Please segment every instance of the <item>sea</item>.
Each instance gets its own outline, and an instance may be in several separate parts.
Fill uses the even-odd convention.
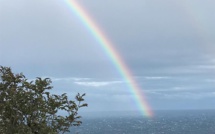
[[[83,122],[81,126],[77,127],[71,127],[71,132],[67,134],[215,134],[215,110],[161,110],[159,111],[155,111],[153,117],[146,117],[137,112],[93,112],[89,114],[83,114],[85,115],[82,119]]]

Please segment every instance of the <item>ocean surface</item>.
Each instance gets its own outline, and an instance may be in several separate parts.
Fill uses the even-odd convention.
[[[171,111],[156,111],[154,117],[150,118],[145,117],[141,116],[138,112],[103,112],[93,113],[86,115],[82,118],[83,124],[78,127],[72,127],[70,134],[215,134],[215,110],[173,110]]]

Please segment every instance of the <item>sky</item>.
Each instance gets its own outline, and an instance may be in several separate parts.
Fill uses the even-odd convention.
[[[215,109],[215,33],[215,1],[211,0],[182,0],[178,1],[166,0],[110,0],[106,1],[92,0],[78,0],[78,2],[105,35],[105,36],[113,45],[133,75],[132,78],[138,83],[142,90],[148,103],[152,110],[175,109]],[[58,94],[67,93],[73,100],[76,93],[86,93],[85,101],[90,105],[84,111],[127,111],[138,110],[135,100],[135,95],[131,93],[127,83],[122,77],[112,61],[91,32],[84,25],[80,19],[70,8],[64,0],[60,1],[56,0],[39,0],[35,1],[23,0],[12,1],[6,0],[0,0],[0,65],[11,67],[15,73],[23,72],[28,78],[33,80],[36,77],[48,77],[52,79],[54,88],[52,92]]]

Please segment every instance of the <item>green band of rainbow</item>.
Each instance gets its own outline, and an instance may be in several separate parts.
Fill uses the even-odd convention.
[[[116,50],[112,44],[106,37],[102,32],[100,29],[83,8],[74,0],[65,0],[65,1],[71,10],[76,14],[86,27],[93,35],[99,43],[101,46],[101,47],[111,60],[121,75],[125,80],[128,84],[130,90],[133,95],[134,93],[136,103],[141,110],[143,115],[146,116],[150,117],[153,116],[153,113],[146,100],[145,99],[144,95],[141,88],[138,85],[134,79],[133,80],[132,74],[128,68],[124,63],[118,52]]]

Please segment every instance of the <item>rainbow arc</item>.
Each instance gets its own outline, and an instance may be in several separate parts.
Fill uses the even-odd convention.
[[[96,23],[95,22],[90,16],[84,8],[83,8],[74,0],[65,0],[65,1],[73,13],[76,14],[88,30],[92,33],[94,37],[99,43],[101,47],[106,54],[111,60],[113,63],[113,64],[127,83],[130,91],[135,96],[134,99],[136,104],[141,111],[144,116],[151,117],[153,116],[153,113],[149,105],[144,96],[143,91],[139,86],[137,82],[133,79],[133,76],[130,70],[124,62],[122,58],[115,48],[114,49],[114,45],[111,42],[100,29]]]

